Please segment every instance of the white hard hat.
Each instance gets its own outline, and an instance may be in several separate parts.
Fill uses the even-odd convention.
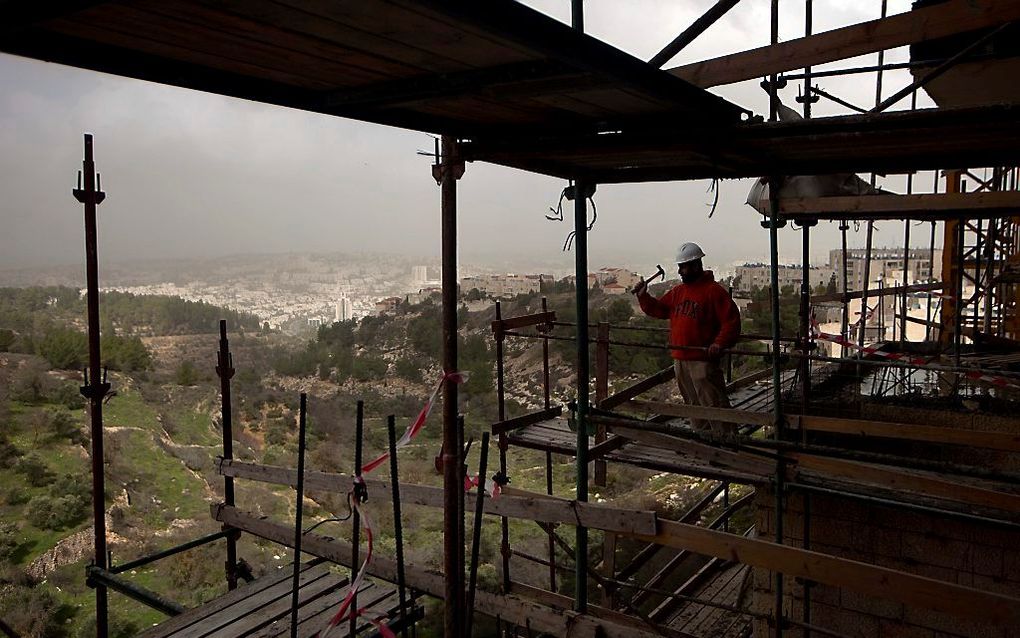
[[[679,264],[694,261],[702,258],[706,255],[701,248],[696,244],[692,242],[688,242],[681,245],[677,254],[676,262]]]

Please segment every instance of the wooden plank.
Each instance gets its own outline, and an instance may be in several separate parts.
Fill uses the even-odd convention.
[[[346,589],[333,595],[322,595],[307,602],[302,600],[299,614],[297,635],[301,638],[310,638],[323,629],[337,610],[346,593]],[[358,591],[359,606],[368,609],[393,596],[394,590],[386,586],[380,587],[366,581]],[[252,634],[242,634],[247,638],[273,638],[290,636],[290,615],[289,610],[276,621]],[[363,616],[358,619],[358,626],[369,625]],[[346,635],[347,631],[335,630],[334,635]],[[346,620],[342,626],[346,630],[347,626]]]
[[[547,324],[556,320],[556,313],[552,311],[543,312],[491,321],[491,329],[494,334],[498,334],[502,331],[537,325]]]
[[[889,489],[918,493],[923,495],[1012,512],[1020,513],[1020,495],[1003,492],[957,481],[943,479],[932,475],[897,470],[886,466],[797,453],[787,453],[783,456],[795,463],[797,471],[806,470],[826,476],[844,478]]]
[[[507,488],[498,499],[485,497],[484,512],[490,514],[553,523],[578,524],[595,529],[631,533],[653,533],[657,520],[655,512],[616,508],[603,504],[578,502],[537,493],[525,492]],[[235,460],[222,460],[217,463],[222,475],[287,485],[296,484],[297,472],[293,469],[243,463]],[[443,488],[410,484],[400,484],[401,502],[443,508]],[[322,489],[334,493],[348,491],[353,483],[349,476],[319,472],[305,472],[305,489]],[[389,481],[366,478],[365,482],[370,494],[376,498],[388,498],[392,493]],[[469,512],[474,508],[475,492],[465,494],[465,506]]]
[[[527,598],[551,607],[567,610],[572,609],[574,602],[572,597],[556,593],[513,580],[511,584],[511,590]],[[604,606],[589,604],[587,607],[588,613],[595,617],[605,619],[623,625],[640,626],[641,620],[635,617]],[[657,625],[653,623],[649,630],[655,631],[658,635],[670,638],[695,638],[690,635],[662,625]]]
[[[851,434],[861,436],[900,439],[974,447],[1013,452],[1020,452],[1020,434],[975,430],[966,430],[949,427],[930,426],[900,423],[817,416],[790,416],[792,426],[812,431]]]
[[[666,434],[622,426],[612,425],[608,428],[617,435],[633,439],[651,447],[684,453],[699,460],[712,467],[735,469],[744,480],[752,480],[757,483],[769,480],[774,471],[774,464],[763,458],[743,453],[724,450],[712,445],[704,444],[691,440],[674,437]]]
[[[727,384],[726,389],[728,393],[738,389],[752,385],[759,381],[771,378],[773,372],[771,368],[767,368],[747,375]]]
[[[629,441],[626,437],[614,436],[590,448],[588,452],[588,456],[590,460],[594,460],[599,459],[605,455],[626,445]]]
[[[867,291],[867,296],[871,298],[890,295],[901,295],[905,292],[925,292],[941,290],[944,286],[943,282],[934,282],[936,283],[917,284],[913,284],[905,286],[892,286],[879,289],[872,289]],[[861,299],[864,295],[864,291],[859,290],[842,293],[836,293],[817,295],[811,297],[811,303],[841,301],[844,299]]]
[[[672,379],[675,379],[675,373],[673,367],[671,366],[654,374],[649,377],[634,384],[608,397],[597,404],[597,408],[608,410],[618,406],[639,395]]]
[[[193,633],[189,632],[189,638],[233,638],[239,636],[244,636],[276,621],[290,618],[292,605],[292,591],[288,590],[272,597],[264,596],[250,598],[243,614],[232,616],[229,622],[218,626],[206,622]],[[313,582],[301,584],[299,590],[303,600],[310,601],[340,590],[338,594],[340,600],[347,594],[347,580],[336,575],[329,573]]]
[[[554,636],[624,638],[658,638],[658,634],[634,628],[632,624],[624,625],[567,610],[554,609],[513,595],[499,595],[479,590],[475,594],[475,611],[521,626],[529,625],[535,631],[548,633]],[[264,517],[247,513],[230,506],[213,505],[213,518],[226,524],[289,547],[293,544],[293,530],[290,526],[269,521]],[[302,551],[351,567],[352,549],[350,544],[309,532],[302,541]],[[406,583],[408,587],[438,598],[443,598],[445,591],[445,580],[442,574],[411,566],[405,566]],[[396,581],[396,561],[376,553],[368,569],[368,574],[392,582]]]
[[[847,589],[878,598],[1003,626],[1020,626],[1020,599],[1013,597],[816,552],[676,522],[660,520],[659,534],[638,539],[779,572],[786,575]]]
[[[655,401],[631,400],[627,402],[627,406],[638,410],[672,416],[718,421],[743,425],[750,424],[765,426],[771,426],[774,420],[772,414],[729,408],[724,408],[679,404]]]
[[[516,417],[495,423],[491,427],[492,434],[504,434],[512,431],[518,429],[532,425],[558,417],[562,414],[562,406],[556,406]]]
[[[1020,210],[1020,192],[1012,191],[989,192],[891,195],[839,196],[808,198],[784,198],[780,200],[780,213],[797,218],[852,219],[900,219],[905,218],[931,220],[963,215],[970,219],[998,216]]]
[[[951,0],[946,3],[874,20],[700,62],[672,68],[669,72],[703,88],[733,83],[810,66],[814,66],[879,51],[998,25],[1020,18],[1020,3],[991,0]]]
[[[241,603],[250,597],[257,595],[265,590],[274,589],[290,592],[293,569],[284,569],[274,573],[270,573],[251,582],[243,584],[236,589],[214,599],[203,605],[187,611],[183,614],[170,618],[140,635],[140,638],[163,638],[192,625],[235,604]],[[309,578],[320,578],[327,571],[320,558],[303,564],[299,582],[306,582]]]

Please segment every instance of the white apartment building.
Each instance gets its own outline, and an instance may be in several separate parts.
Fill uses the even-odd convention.
[[[505,275],[489,275],[466,277],[461,280],[460,284],[462,292],[468,292],[473,289],[477,289],[484,294],[491,297],[509,297],[541,291],[541,281],[553,279],[548,275],[527,275],[507,274]]]
[[[335,305],[334,321],[337,322],[352,320],[353,316],[353,302],[345,293],[337,301]]]
[[[877,281],[881,280],[886,285],[902,285],[905,278],[908,285],[941,278],[942,249],[931,250],[922,248],[910,249],[907,255],[907,273],[904,279],[904,250],[900,248],[873,248],[871,252],[871,261],[868,277],[871,282],[870,288],[875,288]],[[847,270],[848,286],[850,290],[864,290],[864,277],[866,249],[847,249]],[[834,249],[829,251],[829,266],[837,275],[837,287],[842,289],[842,249]]]
[[[749,263],[736,267],[735,291],[748,292],[755,288],[765,288],[771,285],[771,269],[768,264],[758,263]],[[778,282],[780,290],[788,286],[799,289],[803,275],[802,265],[779,265],[778,270]],[[813,290],[820,285],[828,285],[832,276],[835,271],[831,267],[825,266],[816,267],[812,266],[809,270],[809,282]]]

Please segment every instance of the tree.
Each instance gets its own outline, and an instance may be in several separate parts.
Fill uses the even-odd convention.
[[[46,359],[54,368],[63,369],[81,369],[87,360],[88,352],[88,347],[86,335],[73,329],[61,327],[53,327],[38,344],[38,353]]]
[[[10,398],[16,401],[27,403],[37,403],[47,396],[52,389],[54,383],[47,373],[48,369],[44,363],[35,357],[27,361],[12,374]]]
[[[186,386],[191,386],[196,384],[200,378],[197,370],[190,360],[183,360],[177,369],[174,375],[174,381],[177,385]]]
[[[607,321],[612,324],[627,323],[633,315],[633,307],[628,299],[619,298],[612,301],[606,309],[606,313]]]

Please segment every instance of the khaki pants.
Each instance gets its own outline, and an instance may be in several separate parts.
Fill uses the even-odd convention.
[[[691,405],[730,408],[723,372],[718,361],[694,361],[674,360],[674,369],[680,393],[687,404]],[[722,422],[691,418],[691,424],[694,429],[704,431],[708,430],[717,435],[732,433],[736,425]]]

